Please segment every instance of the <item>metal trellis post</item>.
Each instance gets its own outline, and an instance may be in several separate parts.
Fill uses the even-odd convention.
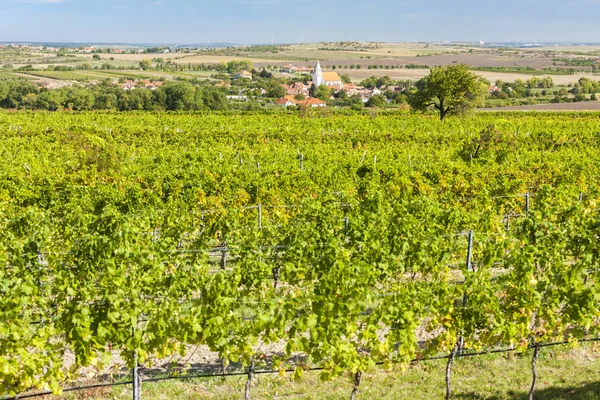
[[[259,203],[257,207],[258,215],[258,228],[261,229],[262,229],[262,205],[260,204]]]
[[[141,400],[141,390],[139,376],[139,368],[137,355],[137,351],[134,351],[134,366],[132,371],[133,389],[133,400]]]
[[[472,263],[473,238],[474,234],[471,229],[468,233],[468,245],[466,265],[467,269],[467,273],[473,272]],[[464,336],[461,335],[459,342],[459,351],[462,355],[464,344]],[[463,295],[463,307],[467,307],[467,296],[465,292]]]
[[[42,271],[43,269],[43,254],[39,249],[38,251],[38,256],[37,254],[38,264],[38,283],[40,294],[42,293],[43,289]],[[44,315],[42,312],[40,319],[40,325],[43,329],[45,322],[43,315]],[[42,370],[42,375],[46,375],[48,368],[45,364]],[[45,357],[47,355],[47,351],[45,349],[43,353]]]
[[[223,241],[222,244],[221,255],[220,266],[222,270],[225,270],[226,268],[227,251],[227,247],[226,241]]]

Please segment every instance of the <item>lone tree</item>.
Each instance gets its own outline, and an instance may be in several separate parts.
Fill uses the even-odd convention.
[[[146,71],[150,70],[152,66],[152,62],[153,61],[146,59],[139,61],[139,66],[141,70]]]
[[[430,74],[418,81],[416,85],[417,91],[410,96],[409,103],[416,110],[425,111],[432,106],[440,112],[440,119],[444,120],[447,115],[453,115],[462,114],[472,109],[480,103],[484,98],[487,92],[488,85],[484,79],[472,73],[469,69],[467,65],[462,64],[458,65],[451,65],[443,67],[435,67],[430,70]]]

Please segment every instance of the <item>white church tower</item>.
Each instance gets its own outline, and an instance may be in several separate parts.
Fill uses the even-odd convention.
[[[325,84],[326,83],[324,79],[322,69],[318,60],[314,70],[313,79],[313,84],[317,87],[318,87]]]

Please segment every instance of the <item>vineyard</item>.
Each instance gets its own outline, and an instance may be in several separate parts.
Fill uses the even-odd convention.
[[[597,114],[483,114],[440,122],[434,117],[410,114],[264,113],[183,114],[169,113],[14,113],[0,113],[0,395],[9,398],[46,391],[58,394],[81,376],[80,370],[104,371],[118,357],[133,374],[134,397],[140,398],[139,376],[157,360],[186,356],[192,346],[204,346],[219,357],[223,374],[236,371],[249,377],[244,396],[250,399],[253,374],[291,372],[296,380],[312,369],[325,380],[352,373],[354,385],[347,394],[359,397],[362,374],[374,367],[389,368],[422,359],[444,357],[447,361],[447,394],[451,396],[452,366],[456,357],[503,350],[532,351],[533,393],[537,358],[545,345],[595,340],[600,327],[600,192],[600,121]],[[168,377],[190,374],[184,364],[169,371]]]

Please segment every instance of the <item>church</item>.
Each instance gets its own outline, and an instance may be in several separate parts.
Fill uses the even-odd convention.
[[[340,77],[337,72],[323,72],[319,62],[317,62],[315,68],[313,76],[313,84],[318,87],[318,86],[325,85],[332,89],[337,90],[343,90],[343,83]]]

